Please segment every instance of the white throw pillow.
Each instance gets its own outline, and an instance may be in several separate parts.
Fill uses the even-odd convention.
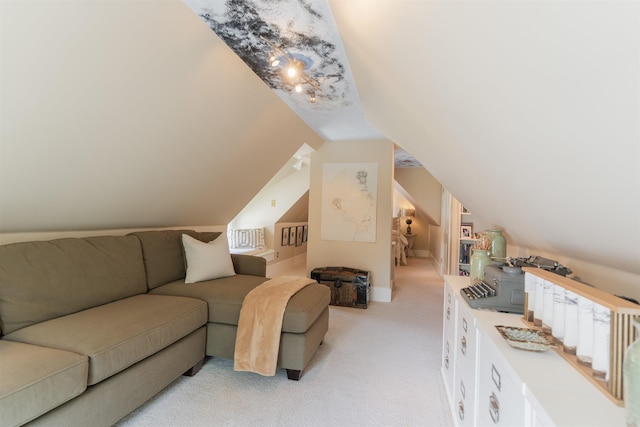
[[[183,233],[182,238],[187,263],[185,283],[193,283],[225,277],[236,275],[233,265],[226,237],[222,234],[214,240],[208,243],[200,241]]]

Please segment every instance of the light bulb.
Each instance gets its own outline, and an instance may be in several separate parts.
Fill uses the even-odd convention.
[[[272,67],[276,67],[280,64],[280,60],[278,58],[272,57],[271,60],[271,65]]]
[[[298,93],[301,93],[302,91],[302,86],[301,84],[297,84],[295,87],[295,91]]]
[[[295,77],[297,71],[295,67],[292,65],[290,65],[287,71],[288,76],[291,77]]]
[[[315,93],[312,93],[310,96],[309,101],[312,103],[316,103],[317,101],[317,99]]]

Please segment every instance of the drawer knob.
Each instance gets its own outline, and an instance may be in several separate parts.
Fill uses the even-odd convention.
[[[449,367],[449,357],[448,353],[445,357],[445,362],[444,364],[446,369],[450,368]]]
[[[459,403],[458,413],[460,420],[464,420],[464,404],[462,400]]]
[[[467,342],[466,337],[463,336],[461,339],[461,351],[463,355],[466,355],[467,346]]]
[[[498,424],[499,422],[499,402],[496,395],[492,392],[491,396],[489,398],[489,412],[494,423],[494,424]]]
[[[450,320],[450,307],[447,307],[446,315],[446,319],[449,320]]]

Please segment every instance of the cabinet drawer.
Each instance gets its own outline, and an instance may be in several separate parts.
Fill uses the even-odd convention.
[[[512,378],[500,360],[496,357],[494,348],[489,339],[480,341],[480,347],[478,377],[478,419],[479,425],[486,426],[496,425],[505,426],[526,425],[525,406],[525,400],[522,383],[517,379]]]
[[[443,347],[442,374],[448,401],[453,402],[454,379],[455,352],[451,342],[449,340],[445,340]]]
[[[452,345],[455,341],[456,332],[457,300],[453,292],[449,287],[445,287],[445,293],[443,311],[443,343],[448,340]]]
[[[471,314],[469,310],[464,303],[459,303],[457,313],[458,317],[457,321],[456,348],[456,362],[464,369],[468,372],[475,372],[477,353],[477,332],[475,324],[476,320]]]
[[[463,374],[459,375],[461,372],[457,368],[455,378],[455,386],[453,403],[453,415],[456,425],[461,426],[475,426],[475,379],[473,375],[467,375]]]
[[[449,401],[453,403],[454,397],[454,373],[456,349],[456,340],[455,342],[456,330],[457,300],[451,287],[445,284],[444,291],[443,320],[442,373],[447,395]]]
[[[443,311],[443,328],[445,337],[453,338],[455,332],[457,304],[457,300],[453,291],[449,286],[445,286],[444,304]]]

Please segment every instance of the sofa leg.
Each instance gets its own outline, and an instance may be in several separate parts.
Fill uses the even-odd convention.
[[[203,358],[183,374],[185,376],[194,376],[199,372],[202,367],[204,363],[205,359]]]
[[[286,369],[288,379],[291,380],[297,381],[300,379],[302,371],[300,370],[298,370]]]

